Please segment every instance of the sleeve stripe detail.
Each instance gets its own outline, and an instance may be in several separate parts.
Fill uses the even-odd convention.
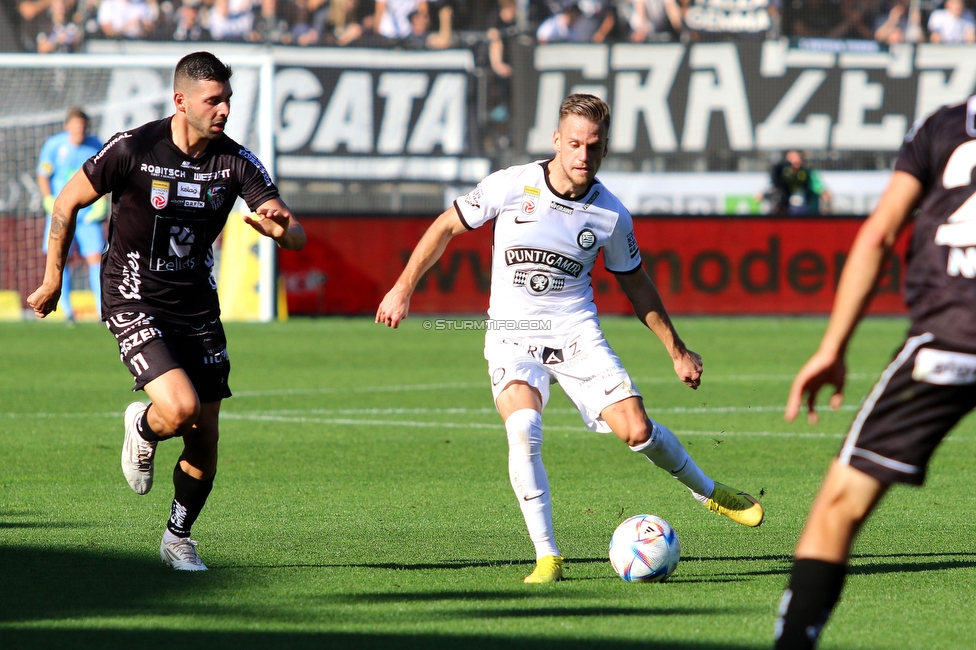
[[[462,224],[467,230],[472,231],[475,229],[468,224],[456,199],[453,204],[460,220]]]

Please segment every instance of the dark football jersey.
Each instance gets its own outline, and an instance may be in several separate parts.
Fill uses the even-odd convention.
[[[941,109],[908,133],[899,155],[895,169],[910,173],[922,183],[923,194],[916,216],[906,275],[906,301],[910,309],[913,334],[929,332],[964,349],[976,349],[976,194],[973,172],[976,167],[976,96],[966,103]]]
[[[113,195],[107,254],[103,258],[101,275],[103,319],[121,311],[142,311],[180,322],[192,322],[219,315],[212,247],[239,195],[252,210],[278,195],[278,191],[256,155],[226,136],[210,141],[205,153],[196,159],[186,155],[171,141],[170,117],[111,137],[100,152],[87,161],[83,169],[97,192]]]

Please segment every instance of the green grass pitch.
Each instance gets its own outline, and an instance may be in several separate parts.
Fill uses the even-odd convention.
[[[606,334],[643,392],[650,415],[674,429],[699,464],[717,479],[761,496],[768,518],[760,529],[745,529],[702,509],[683,487],[611,436],[588,433],[558,387],[545,414],[544,456],[552,485],[557,540],[568,561],[567,581],[556,585],[524,586],[534,556],[507,478],[507,438],[491,402],[480,331],[425,331],[418,315],[393,332],[364,319],[301,320],[268,325],[228,324],[234,396],[223,405],[221,452],[216,487],[193,532],[210,572],[180,575],[159,563],[158,547],[172,494],[169,477],[181,445],[172,441],[159,447],[156,488],[144,498],[130,492],[119,469],[123,409],[134,398],[112,336],[98,325],[0,324],[0,648],[401,648],[740,649],[769,647],[777,604],[786,581],[791,552],[815,490],[857,407],[905,333],[904,319],[867,319],[852,345],[846,407],[813,425],[784,422],[781,409],[793,374],[816,346],[825,321],[811,318],[679,318],[676,325],[689,345],[704,356],[703,385],[693,392],[678,382],[660,345],[634,318],[604,318]],[[925,489],[895,488],[858,539],[843,601],[821,639],[823,650],[976,648],[976,559],[974,421],[967,418],[938,451]],[[645,512],[664,517],[678,530],[683,558],[674,576],[664,584],[627,584],[614,575],[606,556],[610,534],[621,518]]]

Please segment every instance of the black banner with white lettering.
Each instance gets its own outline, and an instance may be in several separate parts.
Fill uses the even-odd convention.
[[[375,180],[475,182],[491,171],[489,161],[479,155],[479,131],[474,109],[473,59],[469,51],[427,52],[392,52],[380,50],[351,50],[344,56],[334,50],[321,50],[298,61],[278,62],[275,78],[278,123],[276,128],[277,174],[284,179]]]
[[[883,50],[874,42],[807,40],[802,50],[784,39],[759,42],[733,42],[638,44],[556,44],[525,48],[516,59],[518,66],[513,104],[513,143],[526,158],[548,156],[562,98],[572,92],[588,92],[606,98],[614,112],[609,145],[615,168],[639,171],[689,168],[689,160],[725,158],[727,170],[737,170],[736,159],[767,151],[800,150],[836,152],[841,159],[858,151],[894,155],[912,123],[943,105],[961,102],[976,90],[976,46],[900,45]]]

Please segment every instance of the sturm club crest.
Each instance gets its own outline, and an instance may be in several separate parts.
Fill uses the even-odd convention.
[[[209,187],[206,191],[206,198],[212,209],[217,210],[222,206],[227,197],[228,193],[227,187],[218,185],[218,186]]]
[[[590,250],[596,244],[596,236],[592,230],[588,228],[584,228],[579,233],[577,237],[577,244],[584,250]]]
[[[561,291],[565,285],[565,279],[560,277],[555,277],[548,272],[540,270],[532,270],[528,271],[520,270],[515,272],[513,284],[517,287],[525,287],[528,293],[534,296],[542,296],[547,294],[552,291]]]

